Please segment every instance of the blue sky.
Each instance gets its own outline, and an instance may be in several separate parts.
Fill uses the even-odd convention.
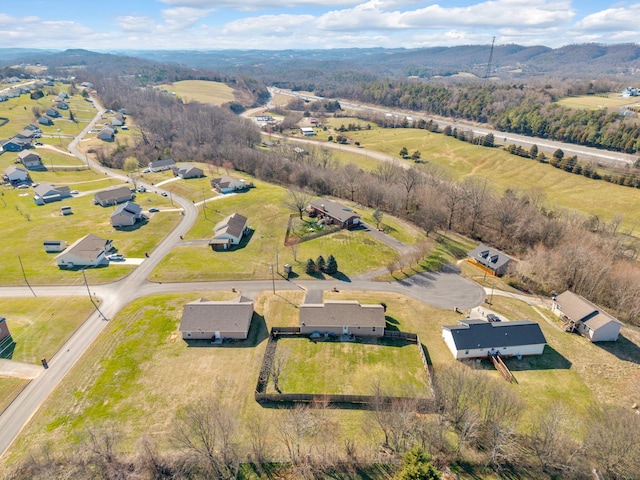
[[[60,3],[40,0],[2,0],[0,7],[0,47],[65,48],[82,48],[105,51],[124,49],[264,49],[363,47],[417,47],[489,44],[495,35],[497,44],[545,45],[555,47],[576,43],[640,43],[640,3],[584,0],[322,0],[113,0],[102,2],[70,0]]]

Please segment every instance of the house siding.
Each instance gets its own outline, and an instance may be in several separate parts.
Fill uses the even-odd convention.
[[[486,358],[493,353],[499,353],[502,357],[540,355],[543,353],[545,344],[538,344],[513,346],[494,348],[488,348],[461,350],[457,350],[451,331],[444,330],[442,336],[443,340],[457,360],[475,358]]]

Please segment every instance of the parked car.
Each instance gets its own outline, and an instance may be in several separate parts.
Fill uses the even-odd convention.
[[[120,254],[112,254],[107,256],[107,258],[111,261],[124,261],[125,259],[124,255]]]
[[[487,315],[487,319],[491,322],[499,322],[502,320],[496,315],[491,313]]]
[[[141,185],[142,186],[138,186],[137,191],[140,193],[142,193],[146,192],[146,188],[145,187]]]
[[[28,189],[29,187],[29,185],[27,184],[21,184],[16,187],[19,189]]]
[[[163,197],[167,197],[168,196],[167,192],[161,192],[161,194]]]
[[[71,193],[69,194],[75,195],[79,194],[79,191],[77,190],[73,190],[69,192]]]
[[[144,173],[149,173],[152,171],[148,168],[146,168],[141,172]]]
[[[37,146],[41,146],[43,145],[42,142],[37,141],[38,142],[36,142],[33,144]]]
[[[149,212],[152,213],[158,212],[161,210],[157,209],[159,208],[153,207],[149,209]]]

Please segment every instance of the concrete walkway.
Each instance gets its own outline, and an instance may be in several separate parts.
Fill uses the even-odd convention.
[[[0,359],[0,377],[6,377],[26,379],[33,379],[39,376],[44,370],[42,366],[18,362],[5,359]]]

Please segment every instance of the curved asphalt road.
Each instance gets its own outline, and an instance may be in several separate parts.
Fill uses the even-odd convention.
[[[113,318],[120,310],[134,299],[153,294],[163,293],[236,289],[253,298],[259,293],[274,288],[271,280],[176,283],[152,283],[147,280],[148,275],[191,228],[197,219],[198,214],[196,205],[174,194],[172,199],[182,207],[184,215],[178,226],[170,232],[141,264],[125,278],[111,284],[92,286],[91,291],[101,299],[100,310],[93,313],[78,329],[53,358],[49,360],[49,368],[29,383],[0,416],[0,455],[4,454],[25,425],[104,328],[107,319]],[[393,292],[405,294],[417,300],[445,309],[461,308],[466,309],[480,305],[485,297],[485,292],[480,286],[462,277],[452,268],[439,273],[425,272],[399,282],[374,282],[355,278],[351,281],[325,280],[307,280],[298,282],[282,280],[275,281],[275,288],[279,290],[324,290],[335,286],[340,290]],[[110,170],[90,160],[76,149],[78,141],[93,127],[104,111],[94,98],[97,109],[96,116],[69,146],[69,152],[88,162],[93,169],[124,181],[128,179],[125,175]],[[84,286],[33,286],[36,296],[83,296],[88,294]],[[33,295],[29,287],[1,287],[0,297],[29,297]],[[153,186],[156,191],[163,192],[161,188]],[[139,182],[149,188],[144,182]]]

